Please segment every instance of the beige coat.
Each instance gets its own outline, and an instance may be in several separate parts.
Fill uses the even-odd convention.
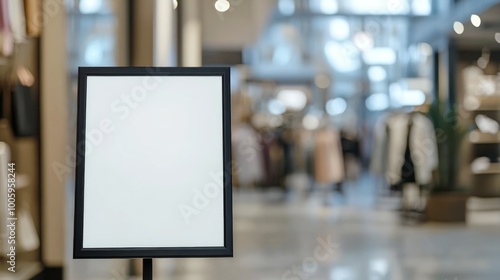
[[[314,155],[314,173],[316,182],[321,183],[333,183],[343,181],[345,174],[341,143],[339,134],[334,128],[323,128],[316,133]]]

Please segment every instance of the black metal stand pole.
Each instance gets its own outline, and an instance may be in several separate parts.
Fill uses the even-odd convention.
[[[151,259],[143,259],[143,280],[152,280],[153,278],[153,260]]]

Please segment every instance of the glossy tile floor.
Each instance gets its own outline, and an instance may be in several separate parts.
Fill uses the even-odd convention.
[[[497,263],[500,258],[500,212],[483,211],[469,213],[468,225],[453,225],[433,224],[415,225],[402,223],[395,209],[400,203],[395,199],[377,197],[372,178],[364,177],[360,182],[347,184],[345,197],[333,192],[326,194],[320,190],[309,193],[303,190],[295,190],[285,195],[277,191],[240,191],[234,193],[234,235],[235,257],[226,259],[195,259],[155,260],[155,279],[194,280],[249,279],[304,280],[308,279],[359,280],[466,280],[475,279],[500,280],[500,267]],[[131,262],[123,260],[68,260],[65,279],[120,280],[141,278],[128,276]]]

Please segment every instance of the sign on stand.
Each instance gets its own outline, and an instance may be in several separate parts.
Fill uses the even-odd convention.
[[[223,67],[194,68],[92,67],[81,67],[79,71],[76,158],[76,184],[74,238],[74,258],[144,258],[144,275],[148,280],[153,258],[201,257],[229,257],[233,255],[232,236],[231,155],[230,136],[230,99],[229,68]]]

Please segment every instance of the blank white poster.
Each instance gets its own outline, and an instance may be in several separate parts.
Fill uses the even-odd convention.
[[[224,247],[223,186],[222,182],[223,166],[222,76],[87,76],[86,123],[86,140],[84,200],[83,248],[154,247]]]

